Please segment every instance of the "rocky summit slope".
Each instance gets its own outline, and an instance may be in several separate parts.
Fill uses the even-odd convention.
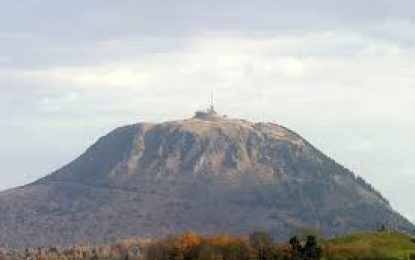
[[[246,233],[258,230],[265,230],[278,237],[285,237],[302,227],[312,227],[328,235],[355,230],[373,229],[378,223],[392,223],[407,232],[415,232],[414,226],[393,210],[385,199],[369,185],[345,168],[323,154],[295,133],[279,125],[270,123],[256,123],[222,117],[212,113],[199,113],[194,118],[157,124],[141,123],[119,128],[101,138],[81,156],[61,169],[29,185],[0,193],[0,247],[18,247],[67,244],[88,241],[108,241],[128,236],[153,235],[163,235],[191,228],[201,232],[215,232]]]

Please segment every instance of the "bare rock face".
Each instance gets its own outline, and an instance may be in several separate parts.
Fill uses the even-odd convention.
[[[109,241],[128,236],[162,235],[192,228],[201,232],[225,232],[243,234],[258,230],[268,231],[277,237],[285,238],[300,228],[307,227],[316,229],[327,235],[331,235],[356,230],[372,229],[380,223],[388,223],[408,232],[415,232],[414,226],[391,208],[387,200],[363,180],[320,152],[297,134],[279,125],[268,123],[254,123],[242,120],[224,118],[215,113],[199,113],[194,118],[157,124],[143,123],[119,128],[101,138],[81,156],[63,168],[29,185],[0,193],[0,247],[20,247]]]

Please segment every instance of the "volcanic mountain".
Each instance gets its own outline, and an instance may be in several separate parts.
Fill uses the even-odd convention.
[[[207,113],[200,112],[190,119],[160,123],[142,123],[121,127],[102,137],[77,159],[53,173],[31,184],[0,193],[0,248],[61,245],[84,242],[97,242],[110,241],[128,236],[163,235],[191,228],[201,232],[224,232],[243,234],[259,230],[267,231],[277,237],[285,238],[300,228],[311,227],[327,235],[332,235],[355,230],[373,229],[381,223],[392,224],[402,230],[413,233],[415,229],[412,224],[392,209],[387,200],[362,179],[326,156],[297,134],[282,126],[271,123],[257,123],[224,117],[211,111]]]

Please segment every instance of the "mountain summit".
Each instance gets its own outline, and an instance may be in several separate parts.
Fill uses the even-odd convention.
[[[311,227],[327,235],[332,235],[355,230],[372,229],[381,223],[392,224],[402,230],[414,233],[415,229],[411,223],[393,210],[386,199],[363,180],[322,153],[297,134],[282,126],[272,123],[257,123],[221,116],[212,109],[205,112],[198,112],[193,118],[159,123],[141,123],[118,128],[100,139],[78,158],[61,169],[29,185],[0,193],[0,247],[18,247],[67,244],[85,241],[109,241],[132,235],[162,235],[192,228],[201,232],[225,232],[243,234],[258,230],[267,231],[278,237],[287,237],[300,228]]]

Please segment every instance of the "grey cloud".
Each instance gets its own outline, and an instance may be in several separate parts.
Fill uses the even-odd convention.
[[[184,1],[180,0],[168,1],[155,0],[127,1],[56,1],[48,0],[40,1],[30,0],[25,2],[15,1],[4,5],[0,12],[0,67],[13,66],[38,67],[44,66],[100,62],[107,59],[118,58],[131,54],[128,50],[134,50],[136,56],[151,51],[163,51],[178,48],[186,43],[185,38],[214,31],[222,31],[255,36],[273,36],[285,34],[306,34],[314,31],[353,31],[396,42],[409,48],[415,37],[409,34],[407,29],[413,27],[415,19],[414,15],[415,3],[411,1],[348,1],[333,0],[329,1],[320,0],[314,1],[303,0],[299,1],[232,1]],[[124,45],[117,49],[105,49],[109,44],[120,39],[126,41],[130,40],[134,47]],[[173,38],[169,43],[165,38]]]

